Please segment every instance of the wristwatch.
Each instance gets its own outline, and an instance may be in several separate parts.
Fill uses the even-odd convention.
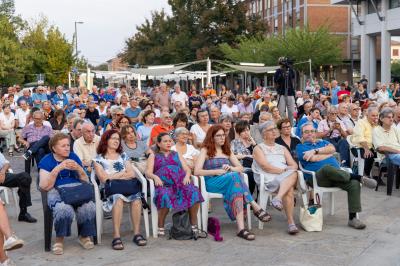
[[[316,148],[314,151],[315,154],[318,154],[319,152],[318,148],[317,150]]]

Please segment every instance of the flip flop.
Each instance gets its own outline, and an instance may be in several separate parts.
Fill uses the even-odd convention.
[[[242,229],[237,235],[237,236],[246,240],[251,241],[255,240],[255,235],[248,230],[246,229]]]

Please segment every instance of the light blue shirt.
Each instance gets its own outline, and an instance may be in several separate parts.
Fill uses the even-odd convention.
[[[0,169],[1,169],[3,168],[5,164],[9,163],[9,162],[4,156],[1,152],[0,155]]]
[[[338,98],[337,94],[340,90],[340,88],[338,85],[336,88],[332,88],[331,92],[332,92],[331,98],[332,96],[331,100],[332,105],[338,105]]]

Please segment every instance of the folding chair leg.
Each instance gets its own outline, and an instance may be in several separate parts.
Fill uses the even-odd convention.
[[[149,220],[148,209],[143,209],[143,215],[145,227],[146,238],[149,238],[150,233],[149,230]]]
[[[209,201],[208,197],[204,197],[203,196],[204,200],[201,204],[202,216],[202,230],[206,231],[207,233],[208,221],[208,203]]]

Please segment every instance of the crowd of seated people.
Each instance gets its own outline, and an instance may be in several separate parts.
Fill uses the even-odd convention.
[[[379,83],[367,89],[365,82],[350,87],[345,81],[339,85],[335,80],[321,82],[322,86],[309,86],[295,93],[295,119],[291,121],[279,110],[276,93],[258,86],[252,93],[245,93],[222,86],[215,88],[210,84],[198,91],[195,83],[187,93],[177,84],[163,83],[139,90],[122,86],[118,88],[70,88],[66,93],[61,85],[56,88],[40,86],[33,90],[10,87],[1,99],[0,122],[0,137],[8,158],[20,153],[24,159],[37,165],[40,189],[48,193],[48,206],[52,210],[56,239],[52,249],[54,254],[64,254],[64,238],[71,235],[71,225],[75,215],[79,230],[79,242],[85,250],[94,248],[95,224],[95,205],[92,199],[77,207],[67,204],[60,195],[59,187],[73,187],[89,181],[90,175],[94,172],[102,190],[115,180],[135,181],[137,177],[134,166],[148,179],[153,179],[156,188],[154,201],[158,210],[158,235],[165,236],[165,219],[170,210],[188,210],[193,232],[198,232],[197,213],[203,200],[201,190],[222,194],[225,210],[229,218],[237,223],[237,236],[247,240],[255,240],[255,235],[245,225],[245,205],[250,204],[254,214],[261,222],[268,222],[272,216],[254,200],[259,192],[260,175],[264,176],[264,188],[273,195],[272,207],[285,212],[288,224],[287,233],[294,235],[299,233],[294,213],[295,193],[299,167],[315,172],[318,185],[324,187],[341,187],[348,195],[348,225],[359,230],[367,226],[355,215],[361,211],[360,183],[370,188],[385,184],[383,180],[372,175],[375,158],[386,159],[396,165],[400,165],[400,113],[398,84],[387,86]],[[103,208],[113,218],[113,239],[111,245],[114,250],[125,249],[120,230],[124,202],[132,207],[133,242],[140,246],[146,245],[147,241],[141,233],[142,201],[138,186],[130,195],[114,193],[103,197]],[[37,174],[31,169],[21,173],[9,173],[11,166],[7,158],[0,154],[0,186],[18,188],[20,213],[17,220],[31,223],[37,221],[26,211],[31,204],[30,188],[32,180]],[[359,154],[365,160],[364,169],[350,174],[341,167],[349,168],[353,163],[350,158]],[[192,182],[191,175],[204,177],[206,187],[197,188]],[[12,238],[7,223],[1,222],[0,231],[6,240]],[[309,186],[313,186],[311,176],[303,175]],[[0,263],[8,258],[0,252]],[[4,208],[0,207],[0,219],[8,219],[1,213]]]

